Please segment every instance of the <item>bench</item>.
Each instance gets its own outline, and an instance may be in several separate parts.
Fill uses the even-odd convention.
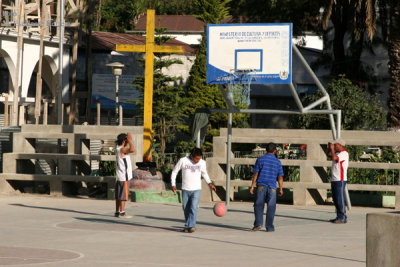
[[[107,184],[112,187],[116,178],[112,176],[91,176],[93,166],[96,166],[97,162],[116,161],[115,155],[99,155],[99,140],[114,148],[117,134],[131,132],[135,151],[131,156],[132,164],[136,162],[142,161],[142,150],[143,126],[116,126],[72,125],[33,125],[25,124],[21,126],[21,132],[14,132],[10,138],[12,141],[13,153],[3,153],[3,174],[0,174],[0,192],[12,192],[13,190],[7,181],[42,181],[49,182],[51,194],[57,195],[63,193],[61,189],[63,182],[103,182]],[[90,141],[96,141],[93,145]],[[44,172],[48,174],[41,174]]]
[[[133,142],[135,149],[135,153],[133,153],[132,160],[136,162],[142,161],[143,150],[142,152],[143,126],[104,126],[82,125],[31,125],[27,124],[21,126],[21,132],[13,133],[12,142],[13,152],[29,153],[44,152],[59,152],[61,151],[42,151],[37,147],[36,140],[39,139],[44,139],[67,140],[67,145],[66,154],[90,154],[90,140],[100,140],[115,147],[115,141],[118,134],[122,132],[129,132],[132,134]],[[53,148],[53,150],[57,150],[59,149]]]
[[[34,174],[27,174],[5,173],[0,173],[0,180],[9,181],[38,181],[49,182],[50,188],[50,195],[55,196],[62,196],[62,182],[93,182],[106,183],[108,188],[112,188],[115,183],[115,176],[91,176],[69,175],[56,175]]]
[[[3,153],[3,160],[8,164],[3,164],[3,172],[10,173],[18,173],[18,161],[34,160],[38,160],[42,159],[48,162],[52,162],[58,169],[58,174],[74,174],[74,167],[79,164],[80,161],[83,165],[88,163],[84,163],[94,160],[99,161],[116,161],[115,155],[102,155],[80,154],[73,154],[51,153],[21,153],[19,152],[15,153]]]
[[[113,155],[81,154],[74,154],[52,153],[23,153],[17,152],[19,153],[5,153],[3,157],[7,160],[32,159],[56,160],[60,159],[73,160],[78,160],[85,161],[89,160],[108,161],[115,161],[117,156]]]

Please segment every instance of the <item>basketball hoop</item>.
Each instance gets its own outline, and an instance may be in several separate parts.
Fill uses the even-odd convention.
[[[231,70],[231,74],[227,77],[228,83],[228,93],[232,95],[235,101],[242,105],[249,107],[251,102],[250,99],[250,93],[251,89],[250,87],[253,80],[255,81],[255,78],[251,74],[256,71],[252,69],[238,69],[236,70]]]

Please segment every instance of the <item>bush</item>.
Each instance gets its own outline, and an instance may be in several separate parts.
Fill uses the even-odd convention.
[[[340,75],[338,79],[334,79],[326,88],[331,100],[332,109],[342,110],[342,128],[345,130],[365,130],[382,129],[386,128],[386,113],[377,95],[371,95],[369,94],[346,78],[345,75]],[[318,115],[307,115],[292,117],[290,121],[290,128],[317,129],[330,129],[328,115],[324,114]],[[322,97],[322,93],[318,91],[318,93],[303,98],[302,101],[305,106],[314,102]],[[319,109],[324,109],[323,105],[319,105]]]

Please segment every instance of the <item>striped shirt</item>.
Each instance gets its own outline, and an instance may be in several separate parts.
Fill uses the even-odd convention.
[[[284,175],[281,163],[276,157],[274,154],[265,154],[257,159],[253,172],[258,174],[257,182],[257,186],[267,186],[271,188],[275,188],[276,190],[276,183],[278,176],[282,176]]]

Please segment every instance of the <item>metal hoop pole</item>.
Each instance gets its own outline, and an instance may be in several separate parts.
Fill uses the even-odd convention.
[[[228,113],[228,120],[227,147],[227,156],[226,175],[226,205],[228,208],[230,201],[230,191],[231,168],[231,149],[232,131],[232,112]]]

